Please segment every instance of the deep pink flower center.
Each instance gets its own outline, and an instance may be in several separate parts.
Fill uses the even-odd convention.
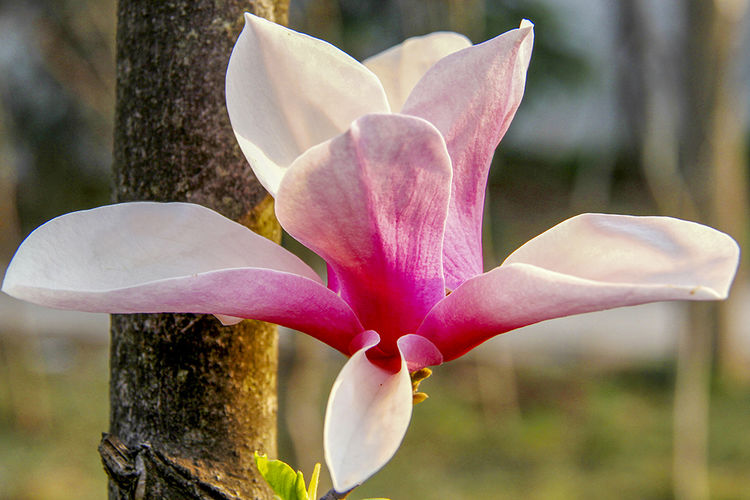
[[[386,352],[383,348],[383,343],[381,340],[381,343],[373,347],[366,352],[368,359],[377,366],[392,373],[398,372],[401,368],[401,357],[397,350],[393,353]]]

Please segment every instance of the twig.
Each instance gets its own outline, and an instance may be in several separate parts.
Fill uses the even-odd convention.
[[[345,492],[340,493],[332,489],[325,494],[320,500],[338,500],[345,499],[354,488],[353,488]]]

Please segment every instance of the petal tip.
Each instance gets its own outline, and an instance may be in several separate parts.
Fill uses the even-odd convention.
[[[222,326],[232,326],[237,324],[244,320],[244,318],[237,317],[219,314],[214,314],[217,320],[219,320]]]
[[[435,366],[443,363],[443,356],[439,349],[427,338],[417,334],[408,334],[398,339],[397,344],[402,356],[406,361],[409,372],[413,372],[422,368],[429,366]]]
[[[0,291],[9,295],[11,295],[10,290],[13,286],[11,273],[10,272],[10,268],[9,268],[4,277],[1,284],[0,285]]]
[[[338,492],[343,493],[362,483],[383,467],[397,451],[405,435],[411,418],[412,405],[412,389],[410,377],[403,359],[401,369],[393,374],[374,365],[366,357],[366,348],[360,350],[347,362],[334,383],[328,403],[324,428],[324,452],[334,488]]]
[[[254,25],[269,24],[275,25],[277,24],[262,17],[253,14],[249,12],[244,12],[244,20],[246,26],[250,25]]]
[[[3,281],[2,286],[0,286],[0,292],[4,293],[9,296],[14,297],[16,297],[16,293],[15,293],[13,284],[6,284],[6,281]]]

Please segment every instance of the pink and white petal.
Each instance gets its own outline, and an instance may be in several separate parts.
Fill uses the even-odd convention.
[[[377,77],[353,58],[326,42],[291,30],[251,14],[245,14],[245,26],[237,41],[229,61],[226,78],[226,95],[229,117],[241,148],[264,187],[274,196],[286,169],[298,155],[310,147],[345,131],[354,119],[366,113],[389,111],[385,93]]]
[[[553,318],[594,311],[658,301],[685,300],[718,300],[726,297],[737,268],[740,248],[728,235],[702,225],[670,218],[615,216],[587,214],[566,221],[529,242],[511,255],[499,268],[468,280],[432,309],[416,333],[427,338],[439,348],[446,361],[456,358],[491,337],[526,325]]]
[[[122,288],[145,282],[230,268],[255,267],[272,269],[298,274],[322,283],[317,274],[294,254],[243,226],[203,206],[187,203],[132,202],[105,206],[71,213],[55,218],[33,231],[20,246],[8,268],[3,286],[3,291],[10,290],[16,284],[54,289],[91,290]]]
[[[444,266],[447,286],[453,290],[466,279],[482,272],[481,225],[487,176],[494,151],[509,126],[524,93],[525,80],[533,43],[533,25],[525,20],[520,27],[483,43],[461,50],[438,61],[417,84],[404,105],[403,113],[422,117],[434,124],[445,137],[454,168],[452,195],[446,230]]]
[[[61,216],[38,228],[22,243],[7,270],[1,290],[14,297],[51,307],[96,312],[124,313],[139,312],[190,312],[259,319],[278,323],[305,331],[345,352],[349,342],[362,328],[348,305],[325,287],[315,272],[294,255],[267,239],[207,208],[185,203],[136,202],[102,207]]]
[[[690,287],[698,285],[714,290],[721,298],[726,297],[738,265],[739,247],[730,236],[704,225],[669,217],[645,217],[605,214],[583,214],[566,220],[527,242],[507,257],[503,264],[524,263],[561,273],[598,281],[632,283],[669,283]]]
[[[372,330],[364,330],[352,339],[349,346],[349,351],[347,356],[352,356],[358,351],[363,349],[367,350],[377,345],[381,339],[378,333]]]
[[[414,332],[429,309],[445,295],[441,254],[444,227],[450,192],[451,167],[442,137],[432,125],[422,119],[394,114],[364,116],[353,123],[348,132],[307,151],[290,168],[279,190],[275,209],[280,222],[291,235],[323,257],[334,271],[341,296],[351,305],[365,328],[378,331],[383,339],[382,346],[391,355],[396,353],[396,339],[405,332]]]
[[[463,35],[452,32],[436,32],[426,35],[409,38],[400,44],[390,48],[363,61],[363,64],[379,78],[385,90],[391,109],[395,112],[401,110],[409,94],[417,83],[433,64],[444,57],[461,49],[471,46],[471,41]]]
[[[363,329],[353,312],[343,300],[320,283],[298,275],[268,269],[250,268],[233,268],[183,276],[136,284],[126,287],[94,290],[57,288],[53,289],[16,284],[8,293],[18,298],[50,307],[91,312],[120,313],[157,313],[161,312],[214,314],[223,317],[248,318],[279,324],[308,334],[345,354],[349,353],[349,344]]]
[[[440,365],[443,361],[443,357],[439,349],[429,340],[424,337],[414,334],[408,334],[399,338],[397,342],[398,348],[406,362],[409,372],[413,372],[425,367]]]
[[[339,492],[345,492],[360,484],[373,475],[388,462],[399,448],[409,424],[412,411],[412,389],[410,377],[405,361],[401,359],[399,372],[392,373],[375,365],[367,359],[366,351],[372,345],[366,345],[349,359],[335,381],[328,401],[324,430],[325,457],[332,479],[334,489]]]

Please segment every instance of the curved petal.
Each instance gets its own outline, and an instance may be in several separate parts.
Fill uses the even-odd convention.
[[[241,148],[261,183],[274,196],[285,170],[297,156],[310,147],[345,131],[353,120],[368,112],[389,112],[385,93],[376,76],[354,59],[324,41],[293,31],[251,14],[245,14],[245,26],[232,52],[226,74],[226,95],[229,117]]]
[[[363,61],[364,65],[378,77],[384,87],[391,109],[397,113],[403,106],[409,94],[417,83],[432,65],[447,55],[467,47],[471,46],[471,41],[463,35],[452,32],[435,32],[427,35],[409,38],[402,43],[390,48]]]
[[[655,284],[668,283],[689,287],[700,286],[715,290],[718,298],[726,298],[738,264],[739,247],[731,237],[705,225],[669,217],[649,216],[651,217],[604,214],[581,214],[564,221],[524,244],[507,258],[503,264],[522,263],[534,265],[548,270],[592,280],[611,282]]]
[[[736,243],[725,234],[699,224],[663,217],[638,217],[586,214],[565,221],[522,246],[499,267],[465,282],[431,310],[416,333],[430,339],[440,350],[447,362],[497,334],[547,319],[581,313],[664,300],[715,300],[726,298],[738,265],[739,249]]]
[[[353,308],[365,328],[379,331],[386,354],[395,354],[397,337],[415,330],[428,310],[444,296],[441,254],[445,218],[449,200],[451,170],[443,139],[431,124],[419,118],[390,114],[365,116],[354,122],[349,132],[307,151],[291,166],[280,187],[276,205],[277,217],[289,233],[324,258],[333,269],[341,295]]]
[[[368,343],[348,360],[335,381],[328,401],[324,431],[325,457],[335,490],[343,493],[362,483],[386,464],[399,448],[408,427],[413,406],[411,380],[405,361],[401,359],[400,369],[396,373],[392,373],[371,363],[367,358],[366,351],[372,344]]]
[[[186,203],[130,202],[70,213],[56,218],[34,230],[20,246],[8,268],[3,286],[4,292],[17,283],[29,286],[78,290],[103,290],[128,287],[141,283],[229,268],[254,267],[265,268],[297,274],[322,283],[316,273],[297,257],[273,242],[210,209],[199,205]]]
[[[61,216],[36,229],[21,245],[8,268],[1,290],[17,298],[53,307],[94,312],[126,313],[137,312],[182,312],[205,313],[270,321],[305,331],[345,353],[352,338],[363,329],[346,303],[324,286],[315,272],[295,256],[274,243],[209,209],[193,204],[138,202],[107,206]]]
[[[380,341],[380,337],[377,332],[370,330],[365,330],[353,338],[349,346],[349,352],[346,356],[351,356],[361,349],[369,349],[377,345]]]
[[[425,367],[439,365],[443,363],[443,356],[437,347],[429,340],[421,336],[414,334],[408,334],[399,338],[397,342],[398,348],[406,362],[409,372],[413,372]]]
[[[466,279],[482,272],[481,225],[487,176],[494,150],[508,128],[522,98],[533,41],[533,25],[525,20],[519,29],[513,30],[483,43],[461,50],[437,62],[417,84],[404,105],[403,113],[422,117],[434,124],[445,137],[454,170],[452,195],[446,230],[444,263],[447,287],[453,289]]]

